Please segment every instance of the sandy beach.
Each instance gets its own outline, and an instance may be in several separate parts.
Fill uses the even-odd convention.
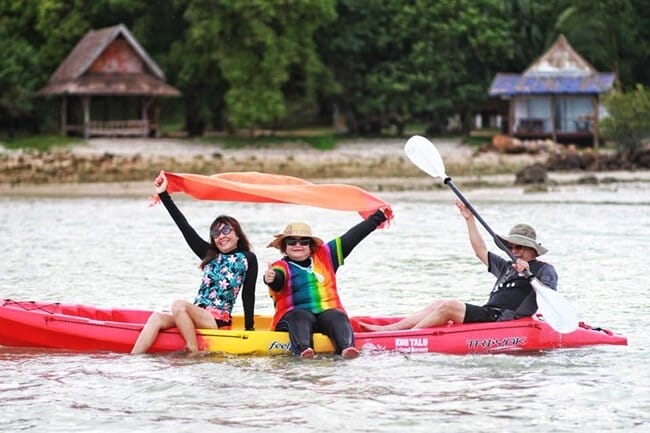
[[[374,140],[370,139],[353,140],[338,144],[334,150],[317,150],[305,145],[293,144],[268,148],[248,148],[228,149],[218,144],[207,144],[169,139],[118,139],[98,138],[66,150],[62,156],[52,158],[51,167],[41,167],[47,163],[22,162],[21,181],[6,181],[17,178],[6,168],[4,181],[0,181],[0,196],[49,196],[64,197],[87,196],[146,196],[152,193],[151,183],[159,170],[208,174],[233,171],[256,171],[297,176],[316,183],[344,183],[356,185],[370,191],[394,191],[445,188],[441,184],[415,167],[404,154],[405,139]],[[464,186],[501,187],[514,185],[516,171],[537,162],[545,162],[547,155],[508,155],[491,152],[479,153],[457,140],[433,140],[444,161],[447,174],[453,177],[455,182]],[[650,181],[650,171],[616,172],[548,172],[549,184],[614,181]],[[2,150],[0,155],[17,160],[16,151]],[[70,167],[70,158],[75,160],[79,167]],[[94,166],[89,166],[88,161],[93,161]]]

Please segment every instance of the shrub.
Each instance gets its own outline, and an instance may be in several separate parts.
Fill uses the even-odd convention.
[[[603,99],[603,103],[607,109],[610,116],[604,119],[601,124],[601,130],[605,138],[613,140],[621,151],[631,153],[641,148],[650,141],[650,91],[639,83],[632,93],[614,92],[608,95]]]

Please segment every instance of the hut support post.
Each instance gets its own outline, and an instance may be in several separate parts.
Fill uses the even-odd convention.
[[[153,98],[148,98],[144,100],[144,101],[141,107],[141,119],[143,123],[143,127],[142,134],[143,137],[147,137],[150,129],[150,124],[148,116],[149,107],[150,107],[153,101]]]
[[[515,97],[511,96],[507,99],[509,99],[508,106],[508,135],[513,136],[514,136],[515,130],[515,124],[514,126],[515,119],[514,98]]]
[[[556,103],[557,103],[555,95],[552,95],[551,100],[551,120],[550,118],[551,123],[552,137],[553,142],[557,143],[557,138],[556,121],[555,123],[556,115]]]
[[[599,99],[597,94],[592,97],[592,108],[593,114],[592,119],[593,119],[591,127],[592,131],[593,139],[592,143],[595,150],[599,150]]]
[[[84,129],[84,139],[88,139],[90,136],[90,96],[82,96],[82,101],[84,124],[83,131]]]
[[[153,109],[151,111],[151,116],[149,119],[150,123],[150,131],[153,131],[153,136],[158,137],[160,128],[159,122],[160,114],[160,105],[157,98],[153,97],[152,98]]]
[[[67,95],[64,94],[62,98],[61,107],[60,119],[61,123],[61,135],[66,136],[67,134]]]

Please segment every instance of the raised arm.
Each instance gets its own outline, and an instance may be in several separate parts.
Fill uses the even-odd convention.
[[[163,204],[181,232],[187,243],[195,254],[201,259],[204,258],[209,247],[209,243],[202,239],[194,229],[189,224],[184,216],[175,204],[166,190],[167,188],[167,180],[163,173],[162,175],[158,177],[154,183],[154,185]]]
[[[488,250],[483,239],[480,234],[476,225],[475,218],[471,212],[460,200],[456,200],[456,205],[466,222],[470,242],[476,256],[484,265],[488,266]]]
[[[351,228],[344,234],[341,237],[342,254],[344,258],[351,252],[353,248],[378,227],[381,223],[385,222],[387,218],[382,210],[378,210],[366,219],[357,224]]]

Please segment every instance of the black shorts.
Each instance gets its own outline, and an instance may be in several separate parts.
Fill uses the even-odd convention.
[[[466,310],[463,323],[496,322],[497,320],[498,322],[503,310],[493,307],[479,306],[465,303]]]

